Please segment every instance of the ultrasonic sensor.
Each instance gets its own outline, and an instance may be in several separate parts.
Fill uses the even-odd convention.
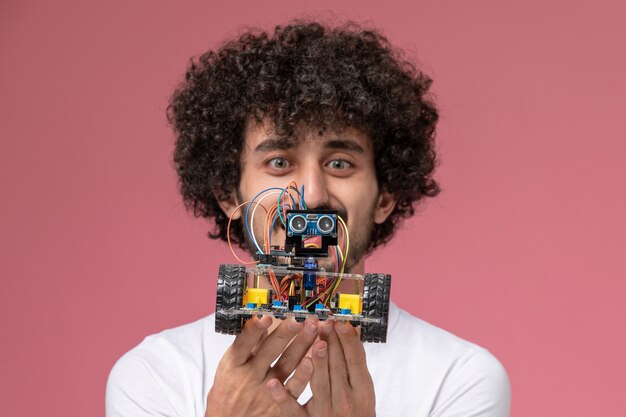
[[[306,218],[302,215],[298,214],[291,217],[289,224],[291,230],[296,233],[301,233],[305,231],[307,227],[307,222]]]
[[[335,222],[331,217],[327,215],[322,215],[317,221],[317,227],[320,232],[324,234],[326,234],[330,233],[334,230]]]

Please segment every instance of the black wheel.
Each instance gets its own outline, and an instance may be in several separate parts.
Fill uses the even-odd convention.
[[[230,314],[226,314],[225,311],[234,310],[238,309],[242,307],[244,286],[246,275],[246,270],[245,266],[233,264],[224,264],[220,266],[218,276],[215,321],[215,329],[218,333],[234,335],[241,333],[244,318],[240,315]]]
[[[390,298],[391,276],[386,274],[364,274],[363,309],[362,314],[368,318],[378,318],[382,319],[380,323],[361,323],[361,341],[367,342],[386,343],[388,316]]]

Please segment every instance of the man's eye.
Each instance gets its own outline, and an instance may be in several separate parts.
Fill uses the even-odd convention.
[[[345,160],[336,159],[338,160],[333,160],[328,163],[329,168],[333,169],[338,170],[346,169],[352,167],[351,163]]]
[[[289,161],[287,159],[280,157],[270,159],[267,164],[272,168],[275,169],[280,170],[287,169],[290,165]]]

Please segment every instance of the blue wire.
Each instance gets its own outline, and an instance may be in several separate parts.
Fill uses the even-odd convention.
[[[285,190],[277,187],[270,187],[258,193],[251,201],[246,208],[244,219],[245,228],[248,235],[257,248],[258,249],[258,253],[262,254],[263,252],[257,242],[254,236],[251,232],[249,227],[249,223],[248,219],[250,207],[255,201],[259,196],[266,192],[273,190]]]
[[[304,196],[304,185],[301,186],[300,198],[303,209],[306,210],[308,209],[308,206],[306,204]]]
[[[244,218],[244,223],[247,234],[258,250],[258,254],[263,252],[251,231],[249,227],[249,212],[251,207],[259,196],[269,191],[276,190],[280,190],[281,192],[278,197],[278,202],[280,203],[281,198],[285,191],[285,188],[271,187],[256,194],[249,204],[247,205]],[[287,227],[285,220],[282,215],[282,208],[279,204],[279,209],[272,222],[272,226],[270,230],[270,242],[271,240],[271,235],[277,218],[280,218],[283,224]],[[300,196],[301,208],[306,210],[308,207],[305,202],[304,195],[304,186],[303,184],[300,191],[296,188],[292,186],[292,187]],[[297,208],[297,205],[292,195],[288,194],[291,198],[293,207]],[[291,208],[291,206],[285,205],[287,207]]]
[[[284,218],[283,220],[282,212],[282,208],[280,204],[281,198],[285,191],[285,189],[283,189],[279,195],[277,201],[278,209],[277,213],[279,214],[279,219],[280,217],[282,223],[286,228],[286,223]]]
[[[284,226],[287,227],[286,220],[282,214],[283,210],[280,204],[281,199],[284,193],[284,192],[289,189],[283,189],[283,191],[279,194],[277,202],[279,208],[278,213],[279,213],[279,217]],[[294,209],[297,209],[298,207],[293,197],[289,192],[288,194],[292,202],[292,206],[289,208],[294,207]],[[300,193],[298,189],[292,186],[289,188],[296,191],[300,196]]]
[[[277,219],[279,217],[279,213],[277,212],[273,219],[269,233],[269,238],[271,244],[271,238],[274,226]]]
[[[297,207],[296,203],[292,195],[290,194],[289,193],[290,199],[291,197],[293,207]],[[299,193],[298,189],[292,186],[291,189],[296,191],[296,193],[298,193],[299,195]]]

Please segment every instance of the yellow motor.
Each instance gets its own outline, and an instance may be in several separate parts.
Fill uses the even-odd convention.
[[[362,308],[362,300],[360,294],[345,294],[341,293],[343,294],[339,294],[339,309],[350,309],[351,314],[361,314]]]
[[[244,305],[247,305],[249,303],[254,303],[258,306],[264,304],[268,304],[269,294],[269,290],[262,288],[247,288],[247,297],[244,297]]]

